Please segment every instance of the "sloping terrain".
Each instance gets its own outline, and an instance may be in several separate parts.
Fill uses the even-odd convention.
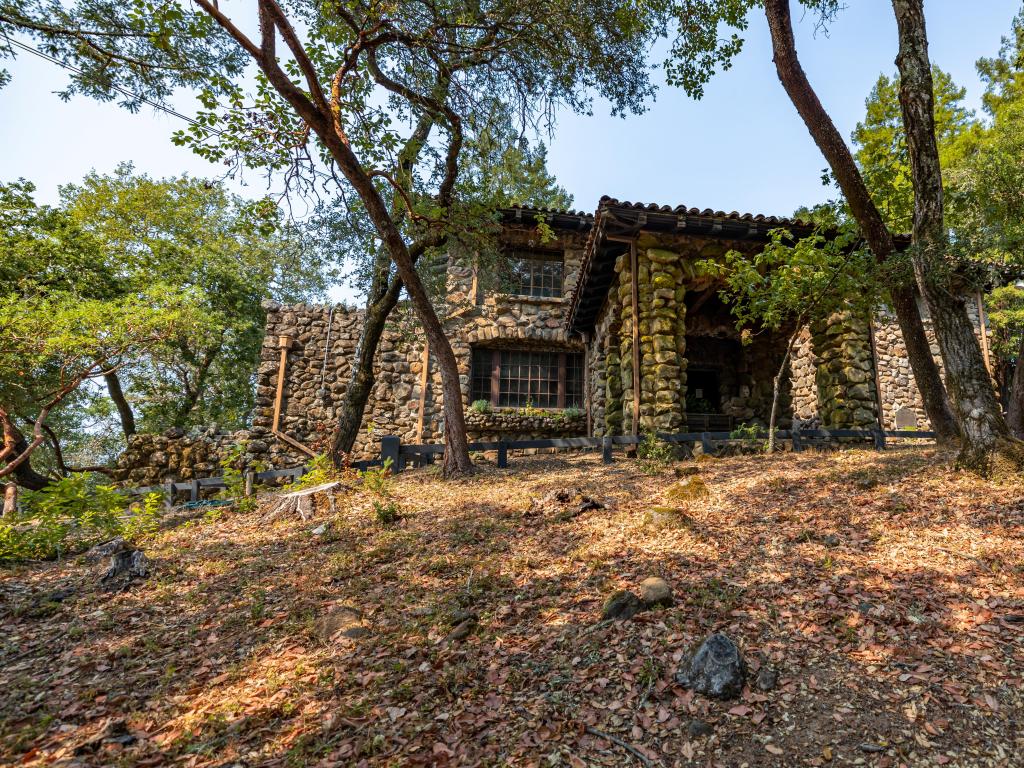
[[[486,469],[467,482],[442,483],[431,468],[404,473],[393,484],[402,520],[382,524],[369,493],[351,478],[331,509],[322,498],[312,521],[273,511],[271,500],[250,514],[230,513],[161,532],[142,544],[154,563],[150,577],[114,594],[102,590],[97,577],[103,566],[78,560],[20,568],[1,575],[0,763],[28,765],[348,766],[897,765],[1021,765],[1024,738],[1024,482],[996,485],[951,472],[932,448],[894,448],[888,451],[742,457],[673,465],[650,477],[625,458],[607,467],[594,455],[514,457],[509,470]],[[751,681],[738,701],[714,702],[680,687],[674,675],[700,641],[716,630],[738,642],[750,668]],[[674,587],[675,604],[617,622],[599,622],[603,601],[618,589],[633,589],[647,576],[661,576]],[[666,502],[665,493],[682,473],[696,471],[708,489],[708,496]],[[578,487],[608,506],[579,512],[575,502],[530,504],[556,490]],[[778,672],[778,684],[763,691],[752,681],[763,668]]]

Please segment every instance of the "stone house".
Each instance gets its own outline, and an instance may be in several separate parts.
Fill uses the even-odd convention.
[[[745,345],[715,283],[695,265],[733,249],[749,252],[765,247],[770,229],[786,227],[798,234],[811,232],[807,225],[789,219],[623,202],[603,197],[595,214],[516,208],[502,212],[506,273],[500,276],[453,255],[445,266],[447,291],[439,310],[458,361],[471,440],[631,433],[635,430],[682,431],[729,431],[744,423],[767,423],[774,376],[793,328],[757,335]],[[266,334],[257,375],[257,405],[250,430],[231,436],[203,437],[206,442],[246,441],[248,460],[278,466],[295,464],[324,449],[338,403],[344,393],[361,324],[361,312],[340,307],[268,304]],[[801,332],[784,389],[782,427],[793,421],[837,427],[873,427],[880,417],[885,427],[928,426],[896,321],[884,309],[869,320],[842,313]],[[441,381],[436,363],[409,312],[398,312],[378,350],[375,385],[355,450],[359,458],[377,454],[380,436],[394,433],[406,444],[443,441]],[[984,349],[988,349],[979,297],[967,301]],[[148,469],[147,479],[182,473],[169,466]],[[157,454],[175,456],[176,447],[160,445]],[[537,221],[542,220],[553,239],[542,238]],[[152,447],[138,445],[140,461]],[[192,452],[211,456],[221,449]]]

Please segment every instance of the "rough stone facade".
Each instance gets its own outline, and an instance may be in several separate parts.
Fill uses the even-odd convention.
[[[508,249],[556,253],[563,263],[561,294],[535,297],[504,291],[478,259],[450,256],[444,267],[445,297],[438,307],[459,366],[463,401],[471,441],[633,433],[634,394],[639,404],[637,431],[724,431],[745,424],[769,422],[773,384],[793,329],[740,334],[728,307],[718,297],[720,286],[699,264],[733,250],[754,252],[763,246],[768,229],[781,223],[731,214],[647,208],[613,202],[613,220],[624,228],[631,213],[635,220],[626,237],[607,237],[600,207],[596,216],[545,212],[556,240],[544,243],[532,211],[506,220],[504,239]],[[294,466],[325,450],[337,407],[346,390],[362,323],[362,312],[338,307],[267,304],[266,334],[256,378],[256,407],[249,431],[226,434],[135,436],[121,460],[118,479],[136,485],[214,475],[230,447],[245,444],[244,464],[271,467]],[[885,428],[915,419],[920,429],[928,426],[895,319],[883,309],[869,323],[843,311],[800,331],[780,396],[779,426],[786,428],[794,421],[831,427],[871,428],[877,424],[879,389]],[[402,306],[390,323],[376,355],[375,382],[354,452],[355,459],[375,456],[383,435],[398,435],[403,443],[441,442],[444,434],[441,376],[409,309]],[[473,407],[475,349],[502,361],[506,352],[546,351],[562,359],[560,387],[564,387],[566,356],[582,352],[583,407],[576,409]],[[634,393],[634,338],[638,344],[639,390]],[[637,316],[633,313],[634,265],[630,242],[635,253]],[[977,329],[981,329],[976,302],[967,302]],[[497,392],[500,365],[496,362],[491,392]],[[281,400],[277,434],[273,431],[277,398]],[[660,230],[647,218],[661,217]]]

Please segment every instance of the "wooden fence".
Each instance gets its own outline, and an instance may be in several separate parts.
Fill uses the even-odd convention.
[[[507,468],[509,450],[544,449],[583,450],[601,449],[603,462],[612,464],[615,446],[637,446],[647,438],[641,435],[592,437],[582,437],[470,443],[469,450],[475,452],[496,451],[498,468]],[[885,450],[887,438],[935,439],[935,433],[930,431],[832,430],[783,430],[776,433],[778,441],[791,441],[793,451],[798,452],[810,447],[833,446],[841,441],[856,442],[871,442],[875,449]],[[370,467],[383,467],[390,458],[392,472],[401,472],[410,465],[419,466],[433,463],[445,451],[444,444],[401,444],[399,437],[387,436],[381,438],[381,452],[377,459],[352,463],[353,468],[363,471]],[[161,485],[124,489],[124,493],[135,494],[161,493],[167,506],[172,506],[178,493],[187,492],[191,502],[199,501],[202,489],[225,489],[228,485],[223,477],[195,478],[187,482],[168,482]],[[750,442],[753,438],[737,438],[730,432],[695,432],[674,434],[657,433],[657,438],[668,443],[694,445],[699,443],[704,453],[713,454],[721,443],[740,444]],[[252,495],[257,484],[289,477],[294,482],[310,470],[304,466],[244,474],[244,492],[246,496]],[[758,441],[767,439],[759,436]]]
[[[508,467],[508,450],[541,449],[600,449],[604,463],[613,463],[614,446],[637,446],[647,438],[642,435],[626,435],[591,438],[583,437],[470,443],[469,451],[496,451],[498,468]],[[871,442],[875,449],[885,450],[887,438],[900,438],[935,439],[935,433],[930,431],[876,430],[802,430],[781,430],[776,433],[778,441],[790,441],[794,452],[799,452],[809,447],[836,445],[840,442]],[[400,472],[410,464],[417,466],[432,463],[444,452],[444,445],[438,444],[401,445],[399,437],[387,436],[381,439],[380,463],[390,460],[393,471]],[[694,432],[674,434],[657,433],[657,438],[668,443],[694,445],[700,443],[703,453],[712,454],[717,450],[718,444],[727,443],[737,444],[750,442],[752,438],[737,438],[730,432]],[[758,437],[757,441],[764,441],[767,437]]]

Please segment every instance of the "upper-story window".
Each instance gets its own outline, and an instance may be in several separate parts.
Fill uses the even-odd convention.
[[[564,263],[564,255],[557,251],[526,250],[518,249],[507,253],[508,272],[506,278],[507,291],[511,294],[539,298],[561,297],[563,289]]]

